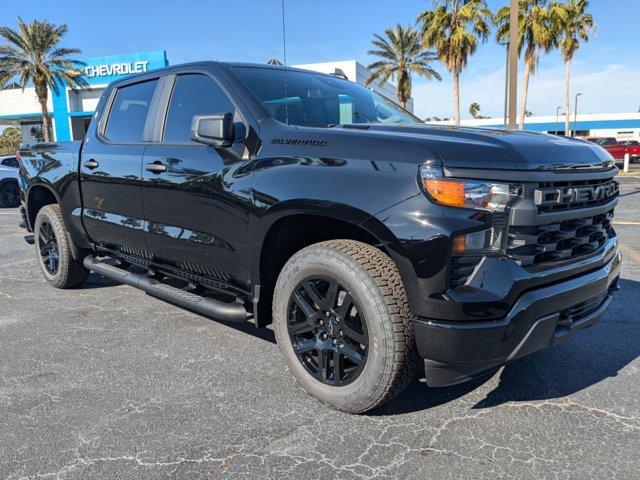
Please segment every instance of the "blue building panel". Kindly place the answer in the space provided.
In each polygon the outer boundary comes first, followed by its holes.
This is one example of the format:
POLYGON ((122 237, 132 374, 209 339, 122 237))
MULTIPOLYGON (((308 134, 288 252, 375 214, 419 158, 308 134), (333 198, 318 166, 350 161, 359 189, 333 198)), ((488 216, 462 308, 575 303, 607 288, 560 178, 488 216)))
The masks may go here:
MULTIPOLYGON (((165 51, 140 52, 136 53, 95 57, 84 59, 85 67, 85 79, 90 86, 104 85, 125 77, 165 67, 169 65, 165 51)), ((69 105, 68 91, 66 86, 60 86, 58 95, 53 92, 52 99, 55 128, 55 138, 59 141, 71 140, 70 117, 85 116, 91 115, 93 112, 70 112, 69 105)))

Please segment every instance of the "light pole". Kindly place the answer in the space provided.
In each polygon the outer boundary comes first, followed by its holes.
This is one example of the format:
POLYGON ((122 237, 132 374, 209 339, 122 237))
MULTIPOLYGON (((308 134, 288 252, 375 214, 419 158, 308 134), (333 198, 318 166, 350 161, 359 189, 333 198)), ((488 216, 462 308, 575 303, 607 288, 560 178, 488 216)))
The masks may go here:
POLYGON ((576 137, 577 119, 578 97, 582 95, 582 92, 578 92, 580 93, 576 93, 575 98, 574 117, 574 122, 573 135, 571 136, 576 137))
POLYGON ((555 135, 558 135, 558 128, 559 116, 559 112, 562 107, 558 106, 556 110, 556 114, 555 129, 555 135))

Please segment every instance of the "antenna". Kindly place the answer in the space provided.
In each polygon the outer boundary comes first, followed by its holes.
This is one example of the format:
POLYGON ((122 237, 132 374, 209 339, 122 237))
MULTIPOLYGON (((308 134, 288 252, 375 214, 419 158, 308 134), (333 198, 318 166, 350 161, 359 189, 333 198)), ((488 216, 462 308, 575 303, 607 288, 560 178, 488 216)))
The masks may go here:
POLYGON ((285 15, 285 0, 281 0, 282 18, 282 26, 283 48, 284 72, 284 82, 285 104, 285 120, 287 125, 289 125, 288 104, 288 96, 287 73, 287 66, 286 43, 286 38, 285 15))

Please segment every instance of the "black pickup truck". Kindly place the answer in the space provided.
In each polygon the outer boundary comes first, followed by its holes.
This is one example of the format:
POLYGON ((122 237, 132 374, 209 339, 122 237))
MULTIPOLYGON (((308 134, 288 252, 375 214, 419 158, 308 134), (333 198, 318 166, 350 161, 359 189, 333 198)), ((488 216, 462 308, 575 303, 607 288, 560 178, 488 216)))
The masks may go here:
POLYGON ((291 373, 312 396, 343 411, 364 412, 390 399, 407 385, 421 366, 429 386, 453 385, 492 371, 513 360, 563 340, 600 319, 611 300, 620 271, 620 256, 611 222, 618 197, 617 170, 610 155, 592 143, 540 134, 428 125, 368 89, 334 76, 275 66, 206 62, 171 67, 113 82, 103 94, 84 141, 40 144, 20 152, 22 213, 28 230, 33 231, 38 262, 47 281, 59 289, 77 286, 93 271, 195 312, 228 322, 251 322, 260 329, 272 323, 279 348, 291 373))

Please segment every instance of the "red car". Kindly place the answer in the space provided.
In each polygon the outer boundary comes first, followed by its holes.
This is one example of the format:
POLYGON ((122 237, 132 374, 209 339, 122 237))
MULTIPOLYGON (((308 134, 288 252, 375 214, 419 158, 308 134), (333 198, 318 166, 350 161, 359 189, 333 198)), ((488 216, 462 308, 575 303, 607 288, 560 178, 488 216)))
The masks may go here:
POLYGON ((617 160, 623 160, 626 153, 629 153, 631 162, 640 159, 640 144, 637 140, 618 141, 612 137, 606 137, 604 138, 588 138, 587 140, 597 144, 606 150, 617 160))

